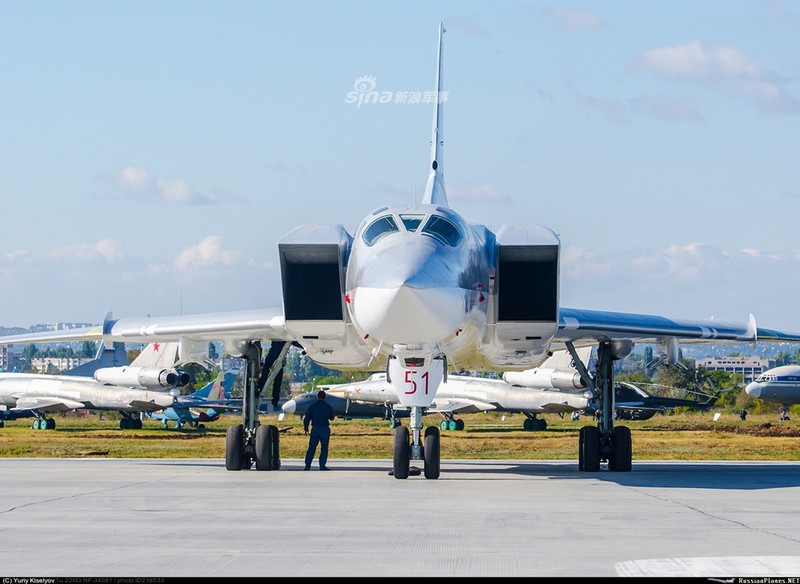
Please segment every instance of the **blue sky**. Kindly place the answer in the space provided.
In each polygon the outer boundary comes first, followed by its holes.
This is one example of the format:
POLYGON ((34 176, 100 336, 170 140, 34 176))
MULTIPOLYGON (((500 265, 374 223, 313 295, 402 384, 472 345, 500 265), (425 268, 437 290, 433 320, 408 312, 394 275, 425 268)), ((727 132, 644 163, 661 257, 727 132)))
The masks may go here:
POLYGON ((569 307, 744 321, 752 311, 761 325, 800 332, 800 235, 796 227, 800 209, 800 3, 779 1, 471 2, 211 2, 207 1, 23 2, 6 0, 0 6, 0 184, 4 211, 0 239, 0 326, 61 321, 99 322, 108 310, 116 317, 210 312, 280 306, 277 240, 301 223, 355 223, 379 205, 406 201, 422 191, 427 175, 432 107, 426 103, 409 103, 408 96, 434 89, 437 22, 445 22, 445 173, 450 204, 473 223, 540 223, 558 232, 562 246, 561 304, 569 307), (358 82, 392 97, 389 103, 347 103, 358 82))

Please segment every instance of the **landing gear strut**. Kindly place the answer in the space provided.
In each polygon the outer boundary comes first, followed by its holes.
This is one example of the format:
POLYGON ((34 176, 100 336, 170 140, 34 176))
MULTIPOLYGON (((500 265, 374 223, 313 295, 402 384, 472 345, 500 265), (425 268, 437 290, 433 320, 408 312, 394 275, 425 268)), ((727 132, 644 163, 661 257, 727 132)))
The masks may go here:
POLYGON ((271 349, 262 365, 261 360, 261 346, 259 342, 249 342, 242 356, 246 361, 244 381, 242 424, 229 427, 226 433, 226 470, 250 469, 255 462, 256 470, 278 470, 280 466, 279 431, 277 427, 272 425, 261 426, 259 419, 260 398, 263 389, 273 382, 284 367, 284 361, 291 344, 283 341, 273 341, 271 349))
POLYGON ((566 344, 583 379, 596 395, 600 404, 598 426, 585 426, 580 429, 578 453, 580 471, 591 472, 599 472, 601 462, 607 462, 609 471, 628 472, 632 467, 632 445, 630 428, 623 426, 614 427, 613 413, 614 409, 614 380, 613 361, 625 357, 630 351, 633 345, 616 344, 601 342, 598 347, 598 355, 595 380, 592 380, 574 349, 572 343, 566 344))

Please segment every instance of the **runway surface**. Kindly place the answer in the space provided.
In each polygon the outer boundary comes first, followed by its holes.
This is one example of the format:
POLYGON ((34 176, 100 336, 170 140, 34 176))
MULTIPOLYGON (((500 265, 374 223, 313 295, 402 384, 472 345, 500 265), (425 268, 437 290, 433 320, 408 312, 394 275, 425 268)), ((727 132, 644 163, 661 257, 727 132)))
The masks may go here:
POLYGON ((399 481, 388 475, 390 460, 329 460, 332 472, 303 471, 301 460, 283 460, 281 471, 226 471, 222 460, 188 459, 0 459, 0 539, 3 555, 0 572, 3 577, 89 576, 188 577, 285 576, 672 576, 731 577, 800 576, 800 462, 635 462, 632 473, 579 473, 575 461, 443 461, 440 480, 425 480, 421 475, 399 481))

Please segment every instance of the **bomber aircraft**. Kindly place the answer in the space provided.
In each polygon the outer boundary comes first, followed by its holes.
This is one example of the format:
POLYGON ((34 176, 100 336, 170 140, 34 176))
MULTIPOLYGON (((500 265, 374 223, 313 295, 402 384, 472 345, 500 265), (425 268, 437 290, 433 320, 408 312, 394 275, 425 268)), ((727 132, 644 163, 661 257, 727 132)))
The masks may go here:
POLYGON ((596 373, 593 377, 579 364, 579 373, 600 404, 599 422, 580 428, 578 462, 580 471, 598 471, 605 461, 610 471, 630 471, 633 465, 630 428, 614 423, 614 362, 629 355, 637 342, 655 343, 662 363, 677 362, 678 342, 753 343, 760 340, 800 342, 800 335, 757 327, 753 314, 745 321, 700 320, 563 307, 559 302, 561 242, 554 230, 537 224, 504 224, 495 228, 470 222, 448 204, 445 182, 442 74, 444 28, 439 26, 431 148, 427 183, 422 198, 407 205, 383 205, 365 216, 354 231, 341 224, 307 224, 292 229, 277 242, 282 282, 282 307, 159 317, 106 318, 102 326, 4 337, 0 343, 32 342, 38 340, 177 341, 183 354, 210 341, 223 342, 228 353, 246 360, 243 422, 229 428, 226 439, 226 469, 233 471, 254 467, 258 470, 278 470, 280 463, 277 425, 260 425, 258 408, 261 392, 279 373, 289 346, 295 342, 315 362, 330 369, 372 371, 382 368, 410 417, 410 423, 393 429, 393 477, 408 479, 411 459, 423 461, 425 479, 440 477, 440 427, 423 427, 423 416, 449 372, 464 370, 520 371, 540 365, 552 351, 566 348, 577 362, 576 347, 592 345, 597 349, 596 373), (276 358, 263 359, 262 343, 285 343, 276 358))

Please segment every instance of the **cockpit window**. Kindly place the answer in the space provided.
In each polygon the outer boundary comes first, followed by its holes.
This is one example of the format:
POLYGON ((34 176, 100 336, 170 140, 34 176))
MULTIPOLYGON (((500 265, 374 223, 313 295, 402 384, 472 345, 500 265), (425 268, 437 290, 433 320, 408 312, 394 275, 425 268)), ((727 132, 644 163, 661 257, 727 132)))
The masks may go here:
POLYGON ((457 247, 464 237, 454 223, 447 219, 441 216, 433 215, 423 228, 422 233, 430 235, 438 239, 444 243, 453 247, 457 247))
POLYGON ((369 246, 371 246, 384 236, 390 233, 400 231, 392 215, 386 215, 372 222, 365 230, 362 237, 365 243, 369 246))
POLYGON ((401 214, 400 218, 405 228, 409 232, 416 232, 426 215, 417 215, 401 214))

